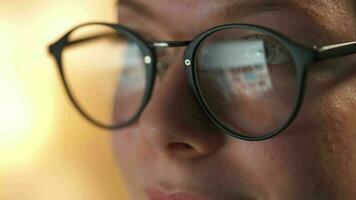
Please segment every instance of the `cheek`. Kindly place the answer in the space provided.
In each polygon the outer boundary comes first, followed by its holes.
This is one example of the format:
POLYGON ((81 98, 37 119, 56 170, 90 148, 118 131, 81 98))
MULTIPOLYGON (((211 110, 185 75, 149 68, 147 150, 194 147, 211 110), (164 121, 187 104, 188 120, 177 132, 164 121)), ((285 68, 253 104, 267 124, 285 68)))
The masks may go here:
POLYGON ((270 140, 258 143, 244 142, 232 140, 227 144, 227 148, 230 153, 226 157, 230 166, 236 166, 236 175, 231 174, 232 178, 241 176, 240 172, 244 172, 243 175, 246 176, 248 181, 252 183, 251 187, 263 188, 266 193, 274 199, 290 199, 290 197, 300 197, 300 199, 308 199, 312 197, 315 199, 327 199, 338 192, 343 193, 347 191, 343 188, 350 188, 355 182, 352 177, 355 177, 355 160, 350 157, 351 152, 355 152, 356 149, 352 148, 350 143, 341 139, 333 139, 329 137, 321 137, 313 136, 311 132, 286 132, 270 140), (303 134, 310 134, 310 137, 303 134))
MULTIPOLYGON (((319 127, 322 127, 323 132, 319 135, 318 146, 320 156, 318 157, 326 164, 321 166, 321 171, 328 175, 327 185, 332 185, 336 182, 341 187, 346 188, 356 183, 355 173, 356 165, 356 159, 355 155, 356 149, 355 145, 356 139, 356 86, 356 70, 350 70, 353 66, 349 66, 350 68, 345 67, 332 71, 332 74, 316 81, 317 83, 321 83, 322 87, 319 87, 319 92, 320 94, 313 106, 319 110, 313 110, 316 114, 315 120, 319 127)), ((337 67, 337 65, 331 66, 329 67, 337 67)))
POLYGON ((117 158, 119 167, 123 169, 125 171, 131 168, 132 160, 132 156, 129 156, 133 153, 134 147, 135 135, 131 133, 134 131, 126 130, 128 131, 115 131, 114 135, 113 136, 115 152, 117 158))
POLYGON ((316 172, 320 165, 317 159, 318 155, 317 150, 313 149, 313 142, 297 135, 290 136, 283 132, 282 134, 267 141, 259 142, 249 142, 233 141, 228 145, 230 148, 229 152, 234 152, 234 155, 229 156, 232 164, 243 168, 250 180, 253 179, 254 185, 264 189, 267 194, 271 195, 272 199, 288 199, 293 196, 298 196, 302 198, 301 196, 313 193, 313 185, 320 185, 321 182, 320 177, 321 175, 316 172))
POLYGON ((338 137, 342 136, 345 137, 350 137, 350 133, 355 133, 355 126, 356 112, 351 112, 356 109, 356 68, 345 62, 339 62, 340 60, 328 61, 326 65, 319 65, 311 66, 306 84, 307 84, 304 101, 300 113, 300 121, 311 128, 315 131, 319 131, 324 137, 327 133, 338 137))
POLYGON ((122 129, 113 133, 113 139, 115 151, 118 167, 123 177, 129 193, 132 199, 144 199, 143 194, 144 193, 138 192, 142 190, 141 185, 142 185, 140 180, 142 179, 144 168, 141 163, 146 161, 148 157, 144 154, 146 154, 144 140, 143 142, 142 137, 139 136, 139 132, 136 124, 128 128, 122 129))
POLYGON ((136 123, 127 128, 122 129, 114 132, 113 138, 114 142, 115 153, 118 161, 118 167, 124 171, 128 178, 140 179, 134 177, 141 174, 137 172, 143 172, 144 167, 142 167, 142 163, 146 163, 145 168, 148 168, 148 163, 152 162, 153 160, 157 160, 157 156, 143 135, 138 123, 136 123))
POLYGON ((113 136, 115 152, 118 162, 118 164, 119 168, 123 170, 125 176, 126 174, 127 178, 129 178, 133 175, 134 175, 135 168, 139 166, 137 162, 139 160, 143 158, 142 152, 146 152, 140 149, 144 148, 142 144, 142 140, 139 136, 139 132, 138 129, 133 126, 134 127, 125 128, 121 130, 115 132, 113 136))

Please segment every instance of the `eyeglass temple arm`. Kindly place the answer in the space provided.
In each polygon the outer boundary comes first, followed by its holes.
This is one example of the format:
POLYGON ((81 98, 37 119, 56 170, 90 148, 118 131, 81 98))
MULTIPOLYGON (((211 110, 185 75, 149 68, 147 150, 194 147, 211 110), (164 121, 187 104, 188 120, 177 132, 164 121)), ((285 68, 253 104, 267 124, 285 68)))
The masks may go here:
POLYGON ((356 54, 356 41, 354 42, 342 43, 333 45, 325 46, 320 48, 316 47, 317 54, 316 59, 318 61, 320 61, 337 57, 345 56, 353 54, 356 54))
POLYGON ((118 39, 117 34, 111 33, 103 33, 93 36, 83 38, 71 41, 70 41, 65 45, 68 46, 73 46, 89 41, 93 41, 98 40, 104 38, 116 39, 116 40, 118 39))
MULTIPOLYGON (((117 37, 117 34, 113 33, 101 33, 93 36, 85 37, 78 39, 70 41, 67 41, 65 45, 66 47, 70 47, 82 44, 83 43, 98 40, 103 38, 115 40, 121 39, 117 37)), ((52 55, 54 51, 54 50, 58 44, 59 41, 49 46, 49 51, 52 55)))

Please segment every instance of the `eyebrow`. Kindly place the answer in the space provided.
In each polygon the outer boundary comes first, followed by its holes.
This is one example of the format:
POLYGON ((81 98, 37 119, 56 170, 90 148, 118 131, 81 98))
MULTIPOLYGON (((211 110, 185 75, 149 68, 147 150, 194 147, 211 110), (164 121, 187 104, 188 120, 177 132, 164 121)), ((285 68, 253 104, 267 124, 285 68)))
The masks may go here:
POLYGON ((116 5, 117 3, 117 8, 121 7, 122 6, 132 9, 134 11, 139 13, 143 16, 149 17, 153 17, 154 13, 154 12, 143 3, 139 2, 136 0, 117 0, 116 5))
MULTIPOLYGON (((252 15, 259 14, 265 12, 275 11, 292 8, 298 9, 303 7, 297 2, 299 1, 289 0, 288 1, 282 0, 243 0, 245 1, 228 0, 229 5, 218 10, 219 14, 227 19, 236 18, 241 18, 252 15)), ((143 16, 148 17, 154 17, 154 11, 152 10, 143 3, 136 0, 117 0, 117 6, 124 6, 129 8, 139 13, 143 16)))
POLYGON ((241 18, 262 13, 264 12, 268 12, 281 10, 293 8, 291 9, 298 9, 302 6, 295 1, 287 0, 289 1, 281 0, 275 0, 269 1, 265 0, 259 1, 261 0, 255 1, 247 0, 243 1, 239 1, 231 0, 231 4, 227 7, 222 10, 221 13, 226 19, 235 18, 241 18))

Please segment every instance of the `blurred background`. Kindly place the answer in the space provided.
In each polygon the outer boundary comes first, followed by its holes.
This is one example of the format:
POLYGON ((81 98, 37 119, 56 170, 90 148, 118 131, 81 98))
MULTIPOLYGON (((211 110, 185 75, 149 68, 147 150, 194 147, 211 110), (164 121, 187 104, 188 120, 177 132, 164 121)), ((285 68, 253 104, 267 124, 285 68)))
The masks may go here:
POLYGON ((116 5, 115 0, 63 0, 59 1, 49 0, 0 0, 0 200, 14 200, 71 199, 80 200, 103 199, 107 200, 114 199, 129 199, 126 189, 112 151, 111 137, 109 132, 97 128, 89 123, 78 114, 69 101, 63 89, 54 63, 47 52, 47 46, 64 34, 67 30, 80 23, 91 21, 105 21, 114 22, 116 18, 116 5))

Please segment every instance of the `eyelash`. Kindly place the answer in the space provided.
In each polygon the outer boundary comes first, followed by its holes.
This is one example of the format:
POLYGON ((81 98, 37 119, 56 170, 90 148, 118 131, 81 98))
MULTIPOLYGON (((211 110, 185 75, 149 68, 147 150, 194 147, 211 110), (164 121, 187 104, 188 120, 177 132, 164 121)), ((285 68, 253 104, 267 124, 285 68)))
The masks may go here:
POLYGON ((278 64, 283 63, 289 60, 290 58, 290 54, 289 54, 287 49, 282 46, 276 41, 272 38, 266 35, 262 35, 254 34, 250 36, 245 37, 248 39, 251 38, 264 41, 266 47, 265 47, 267 54, 269 55, 273 55, 273 58, 269 57, 269 59, 267 58, 269 64, 278 64), (273 54, 271 54, 271 50, 273 51, 273 54), (284 56, 284 58, 280 57, 283 56, 284 56), (268 53, 269 52, 270 52, 269 54, 268 53))

